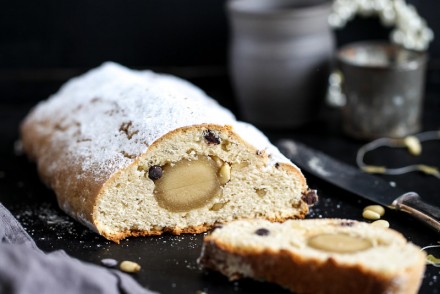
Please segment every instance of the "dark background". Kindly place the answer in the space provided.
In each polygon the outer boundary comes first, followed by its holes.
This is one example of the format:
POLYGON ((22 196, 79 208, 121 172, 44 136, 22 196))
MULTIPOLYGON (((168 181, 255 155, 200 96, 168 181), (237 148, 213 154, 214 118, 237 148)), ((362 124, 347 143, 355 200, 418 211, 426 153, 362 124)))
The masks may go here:
MULTIPOLYGON (((139 67, 164 66, 225 65, 227 52, 228 28, 225 10, 225 0, 97 0, 93 1, 81 0, 48 0, 40 1, 17 0, 13 1, 3 1, 0 13, 0 69, 27 68, 61 68, 94 67, 107 60, 112 60, 126 65, 139 67)), ((387 30, 380 25, 378 21, 357 21, 360 17, 350 24, 339 37, 341 42, 374 38, 387 38, 387 30)), ((440 27, 440 0, 409 0, 434 30, 440 27)), ((440 40, 436 40, 429 46, 433 60, 440 58, 440 40)))
MULTIPOLYGON (((227 71, 228 25, 224 0, 97 0, 93 1, 81 0, 47 0, 43 1, 16 0, 3 2, 0 12, 0 90, 5 91, 9 90, 12 83, 18 80, 31 83, 30 88, 33 82, 53 80, 57 86, 66 79, 87 69, 97 66, 107 60, 116 61, 130 67, 145 68, 175 72, 185 77, 188 73, 204 75, 227 71), (186 71, 190 67, 197 67, 199 71, 186 71)), ((338 46, 351 41, 370 39, 387 39, 390 29, 382 26, 376 18, 365 19, 358 17, 337 34, 338 46)), ((440 30, 440 0, 410 0, 435 32, 440 30)), ((54 91, 55 87, 39 93, 27 92, 1 96, 0 100, 16 102, 23 100, 33 101, 42 99, 54 91)), ((440 36, 430 46, 430 70, 440 68, 440 36)))

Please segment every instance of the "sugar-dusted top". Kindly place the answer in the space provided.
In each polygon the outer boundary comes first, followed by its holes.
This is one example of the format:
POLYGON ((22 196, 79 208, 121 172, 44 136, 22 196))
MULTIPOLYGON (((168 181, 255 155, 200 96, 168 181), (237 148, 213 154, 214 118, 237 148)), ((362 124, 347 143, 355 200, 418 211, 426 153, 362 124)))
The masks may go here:
MULTIPOLYGON (((232 126, 234 131, 246 141, 260 150, 267 149, 267 153, 272 153, 271 162, 289 162, 267 139, 263 134, 251 125, 237 121, 232 113, 218 104, 201 90, 188 82, 173 76, 146 71, 131 70, 115 63, 107 62, 99 67, 69 81, 55 94, 46 101, 39 103, 29 117, 38 132, 42 135, 50 134, 51 144, 64 146, 64 160, 78 164, 84 172, 92 170, 97 181, 105 181, 114 172, 131 164, 137 156, 141 155, 156 140, 167 133, 180 127, 208 123, 232 126)), ((59 162, 52 162, 47 168, 49 174, 56 173, 59 162)), ((82 177, 80 172, 77 176, 82 177)))

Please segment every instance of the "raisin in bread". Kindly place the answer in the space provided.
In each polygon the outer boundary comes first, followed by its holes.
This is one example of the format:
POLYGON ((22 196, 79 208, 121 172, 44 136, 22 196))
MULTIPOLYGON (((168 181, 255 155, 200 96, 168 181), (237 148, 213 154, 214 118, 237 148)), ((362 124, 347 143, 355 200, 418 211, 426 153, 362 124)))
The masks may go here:
POLYGON ((134 71, 113 63, 106 64, 68 82, 48 100, 38 104, 25 119, 21 128, 21 137, 24 149, 30 158, 36 160, 41 178, 55 191, 60 207, 69 214, 105 237, 116 242, 128 236, 157 235, 167 231, 175 234, 204 232, 216 224, 246 217, 259 217, 274 221, 283 221, 290 218, 303 218, 308 211, 308 204, 315 198, 309 192, 305 179, 300 170, 281 154, 260 131, 248 124, 237 121, 231 112, 222 107, 198 88, 183 80, 169 75, 157 74, 150 71, 134 71))
POLYGON ((247 277, 276 283, 297 293, 376 293, 417 293, 425 269, 425 253, 413 244, 407 242, 401 234, 390 229, 382 228, 362 222, 338 219, 311 219, 309 220, 290 220, 283 223, 271 223, 264 220, 238 220, 225 225, 205 237, 201 256, 198 261, 203 267, 221 272, 232 280, 247 277))

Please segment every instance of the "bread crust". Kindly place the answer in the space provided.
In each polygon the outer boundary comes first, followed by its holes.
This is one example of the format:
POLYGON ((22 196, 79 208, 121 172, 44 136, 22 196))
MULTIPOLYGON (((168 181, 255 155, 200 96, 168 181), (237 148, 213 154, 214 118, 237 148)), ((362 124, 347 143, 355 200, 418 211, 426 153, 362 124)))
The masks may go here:
MULTIPOLYGON (((237 247, 221 239, 209 235, 204 237, 204 244, 201 256, 198 262, 205 268, 218 271, 225 275, 231 280, 235 280, 245 277, 249 277, 259 280, 276 283, 296 293, 345 293, 350 294, 357 293, 361 294, 378 293, 398 293, 413 294, 418 292, 425 268, 425 261, 424 254, 419 254, 419 257, 414 265, 404 269, 398 273, 390 273, 374 271, 365 266, 361 263, 349 264, 338 262, 337 258, 330 257, 323 261, 293 252, 286 249, 276 250, 269 248, 248 248, 237 247), (236 271, 230 267, 238 263, 243 269, 236 271), (243 273, 244 267, 249 267, 248 274, 243 273)), ((404 238, 396 232, 394 238, 399 239, 404 238)), ((392 234, 395 232, 387 232, 392 234)))
MULTIPOLYGON (((51 166, 53 162, 63 162, 63 149, 61 145, 57 149, 50 145, 53 144, 50 140, 50 132, 45 136, 40 136, 34 129, 33 119, 29 116, 21 125, 21 140, 24 151, 30 159, 35 161, 37 165, 38 173, 43 182, 55 192, 59 206, 67 213, 82 223, 97 232, 97 230, 93 223, 93 211, 96 200, 107 180, 103 177, 93 180, 89 180, 95 178, 92 170, 82 170, 80 165, 73 162, 64 162, 63 166, 58 167, 56 173, 50 172, 51 166), (46 153, 50 154, 51 160, 43 160, 40 153, 46 153), (66 181, 66 179, 71 179, 80 173, 84 174, 84 176, 76 179, 75 181, 66 181)), ((42 123, 49 125, 49 121, 42 123)))
MULTIPOLYGON (((357 293, 361 294, 380 293, 405 293, 412 294, 417 293, 420 286, 420 278, 425 268, 423 260, 405 272, 399 279, 407 281, 403 289, 393 277, 385 277, 374 272, 369 271, 360 265, 349 266, 338 264, 335 260, 330 258, 324 263, 305 259, 299 255, 295 255, 286 250, 275 252, 268 250, 258 254, 251 252, 236 254, 235 250, 227 245, 212 241, 208 239, 205 244, 205 257, 200 262, 207 268, 216 270, 228 275, 222 268, 218 266, 219 261, 227 257, 212 260, 211 256, 235 256, 242 264, 249 264, 253 271, 255 279, 279 284, 295 293, 303 293, 348 294, 357 293)), ((236 280, 243 277, 239 272, 234 275, 229 276, 230 280, 236 280)))

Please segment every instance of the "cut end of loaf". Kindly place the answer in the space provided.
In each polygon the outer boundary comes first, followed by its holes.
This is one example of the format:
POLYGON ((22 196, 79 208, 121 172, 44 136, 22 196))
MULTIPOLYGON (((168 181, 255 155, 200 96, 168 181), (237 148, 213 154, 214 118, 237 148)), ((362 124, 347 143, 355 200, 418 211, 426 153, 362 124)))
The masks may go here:
POLYGON ((301 171, 289 162, 276 162, 276 154, 272 155, 268 150, 259 150, 242 140, 231 126, 207 125, 197 125, 178 129, 158 139, 130 166, 114 175, 106 184, 98 198, 93 217, 99 233, 116 242, 128 236, 140 236, 157 235, 167 232, 175 234, 205 232, 217 224, 245 218, 261 218, 273 221, 283 221, 293 218, 303 218, 308 211, 307 186, 301 171))
POLYGON ((262 220, 244 220, 232 222, 214 231, 204 239, 204 245, 198 262, 205 268, 219 271, 232 280, 247 277, 276 283, 296 293, 417 293, 422 279, 425 267, 425 254, 416 246, 406 241, 402 235, 390 229, 373 226, 369 224, 351 220, 335 219, 312 219, 310 220, 289 220, 282 224, 269 222, 262 220))

